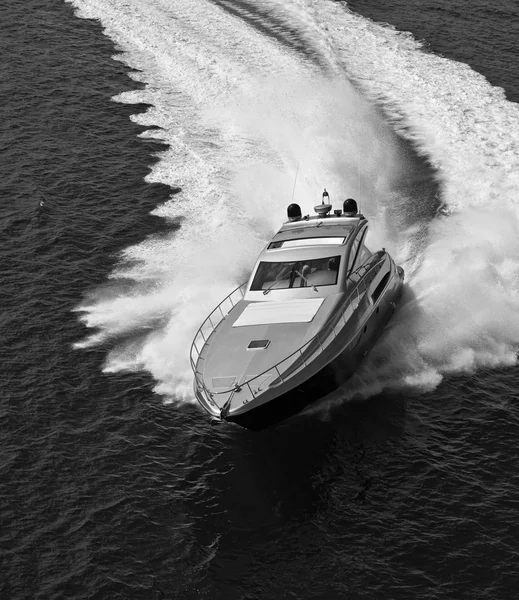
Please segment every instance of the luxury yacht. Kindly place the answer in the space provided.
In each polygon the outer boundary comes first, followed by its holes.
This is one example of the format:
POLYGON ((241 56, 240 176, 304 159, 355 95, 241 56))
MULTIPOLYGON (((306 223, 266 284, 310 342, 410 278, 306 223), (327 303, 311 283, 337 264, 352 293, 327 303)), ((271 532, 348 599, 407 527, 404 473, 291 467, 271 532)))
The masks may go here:
POLYGON ((293 415, 346 382, 373 345, 394 311, 403 287, 404 273, 384 248, 372 253, 365 245, 368 223, 353 199, 345 200, 342 210, 333 210, 326 189, 321 203, 315 207, 316 215, 304 217, 298 204, 287 206, 288 219, 260 254, 249 280, 229 294, 204 321, 195 336, 190 355, 194 376, 194 391, 200 404, 212 417, 236 423, 250 429, 259 430, 293 415))

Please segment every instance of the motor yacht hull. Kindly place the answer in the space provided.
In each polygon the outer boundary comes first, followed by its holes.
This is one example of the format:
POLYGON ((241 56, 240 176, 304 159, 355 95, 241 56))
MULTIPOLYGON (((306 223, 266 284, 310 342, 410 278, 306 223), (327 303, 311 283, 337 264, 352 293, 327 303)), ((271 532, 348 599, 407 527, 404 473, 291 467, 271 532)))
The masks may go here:
POLYGON ((328 195, 325 189, 322 204, 314 207, 317 217, 303 216, 298 205, 292 203, 287 210, 288 219, 262 251, 248 281, 232 292, 209 314, 196 333, 191 347, 190 358, 193 370, 195 394, 203 409, 214 417, 254 430, 263 429, 299 412, 311 403, 323 398, 348 381, 376 341, 394 311, 402 290, 404 274, 385 249, 372 252, 364 244, 369 227, 366 218, 358 212, 356 201, 348 198, 341 209, 330 215, 332 205, 323 201, 328 195))
MULTIPOLYGON (((351 341, 336 357, 325 365, 320 370, 304 381, 299 381, 291 387, 282 386, 280 394, 263 403, 246 405, 241 410, 222 415, 223 419, 254 431, 259 431, 282 421, 300 412, 346 383, 356 371, 364 358, 379 338, 386 324, 393 314, 402 292, 403 284, 403 270, 397 269, 383 294, 351 341)), ((195 394, 203 406, 205 402, 195 385, 195 394)))

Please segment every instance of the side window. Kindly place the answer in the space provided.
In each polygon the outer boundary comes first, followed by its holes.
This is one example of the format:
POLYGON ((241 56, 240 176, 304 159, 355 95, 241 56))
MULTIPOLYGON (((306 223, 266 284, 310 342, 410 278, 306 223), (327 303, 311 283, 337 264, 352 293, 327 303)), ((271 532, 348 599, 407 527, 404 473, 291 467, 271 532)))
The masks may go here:
POLYGON ((357 237, 353 243, 349 257, 347 271, 350 272, 352 265, 353 267, 353 262, 357 253, 358 246, 359 242, 359 239, 357 235, 357 237))
POLYGON ((348 273, 353 266, 353 270, 354 270, 361 265, 371 256, 371 252, 365 247, 363 243, 366 232, 366 228, 363 228, 357 235, 353 243, 352 248, 349 259, 348 266, 348 273), (359 250, 359 244, 361 244, 361 248, 359 250))
POLYGON ((374 303, 376 302, 389 281, 390 273, 391 272, 387 272, 383 277, 372 294, 371 296, 374 303))

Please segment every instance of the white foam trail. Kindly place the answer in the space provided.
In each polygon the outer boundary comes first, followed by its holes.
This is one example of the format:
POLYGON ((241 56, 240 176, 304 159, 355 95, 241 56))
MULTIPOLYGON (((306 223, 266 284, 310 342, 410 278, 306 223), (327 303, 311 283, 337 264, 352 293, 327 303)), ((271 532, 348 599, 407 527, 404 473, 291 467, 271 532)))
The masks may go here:
POLYGON ((169 239, 152 239, 127 249, 113 278, 117 293, 100 293, 83 307, 85 324, 98 330, 82 346, 117 340, 107 360, 107 370, 148 369, 157 380, 157 392, 192 398, 188 353, 193 332, 213 306, 247 276, 261 247, 281 221, 299 164, 296 197, 307 211, 324 185, 344 196, 356 195, 359 156, 362 161, 363 211, 374 217, 373 246, 385 245, 405 264, 412 295, 365 364, 353 389, 368 394, 390 385, 436 386, 444 373, 513 362, 519 340, 517 191, 519 187, 519 111, 471 68, 421 51, 418 43, 408 36, 354 15, 338 3, 303 0, 264 3, 279 18, 298 28, 325 69, 310 62, 204 0, 156 0, 152 5, 142 0, 73 0, 81 16, 101 19, 108 35, 125 51, 122 60, 140 70, 146 89, 120 95, 119 101, 151 103, 154 108, 134 118, 141 123, 162 126, 160 134, 170 145, 148 179, 182 187, 182 192, 154 212, 169 220, 185 216, 181 230, 169 239), (443 199, 454 214, 433 220, 420 247, 405 242, 413 236, 382 216, 395 197, 395 186, 406 166, 388 129, 348 83, 345 74, 384 107, 395 128, 431 160, 439 174, 443 199), (121 280, 134 282, 130 292, 121 280))
POLYGON ((147 89, 119 96, 121 101, 140 101, 155 105, 137 121, 162 127, 160 134, 170 145, 148 179, 182 187, 183 192, 154 212, 169 220, 184 216, 181 229, 169 239, 150 239, 125 251, 119 270, 112 275, 115 285, 121 280, 121 293, 101 291, 81 307, 84 322, 96 331, 81 347, 113 341, 106 367, 108 371, 145 368, 155 376, 159 393, 192 398, 188 352, 193 335, 201 321, 228 292, 246 279, 259 251, 283 219, 286 204, 290 201, 296 170, 298 174, 296 189, 297 200, 307 212, 315 204, 324 185, 343 194, 336 202, 356 192, 359 155, 363 157, 363 196, 391 194, 391 181, 399 167, 398 150, 389 129, 345 80, 332 80, 312 63, 303 60, 207 2, 156 2, 153 6, 137 1, 123 3, 90 0, 76 3, 84 17, 101 17, 107 32, 125 50, 124 61, 143 71, 147 89), (136 284, 128 291, 128 279, 136 284))
POLYGON ((409 281, 416 298, 406 306, 362 371, 363 383, 369 386, 413 384, 428 388, 435 387, 445 372, 470 371, 478 367, 515 363, 519 337, 519 262, 517 197, 519 189, 519 106, 506 100, 503 90, 491 86, 485 78, 467 66, 420 51, 420 45, 411 36, 374 23, 343 9, 338 3, 323 3, 322 10, 307 21, 307 27, 320 35, 320 28, 326 27, 329 42, 348 75, 372 98, 382 105, 397 129, 428 157, 439 172, 443 202, 450 208, 451 216, 434 222, 429 227, 429 244, 424 248, 417 272, 411 271, 409 281))

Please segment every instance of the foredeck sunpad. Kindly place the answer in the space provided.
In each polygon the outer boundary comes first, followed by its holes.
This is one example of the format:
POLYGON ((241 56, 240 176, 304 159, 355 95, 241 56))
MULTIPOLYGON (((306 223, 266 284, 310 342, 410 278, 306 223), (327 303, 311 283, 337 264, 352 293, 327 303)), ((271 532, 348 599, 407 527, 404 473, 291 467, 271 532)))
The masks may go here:
POLYGON ((292 300, 281 302, 257 302, 249 304, 233 325, 235 327, 284 323, 298 323, 309 322, 313 319, 325 298, 310 299, 292 300))

